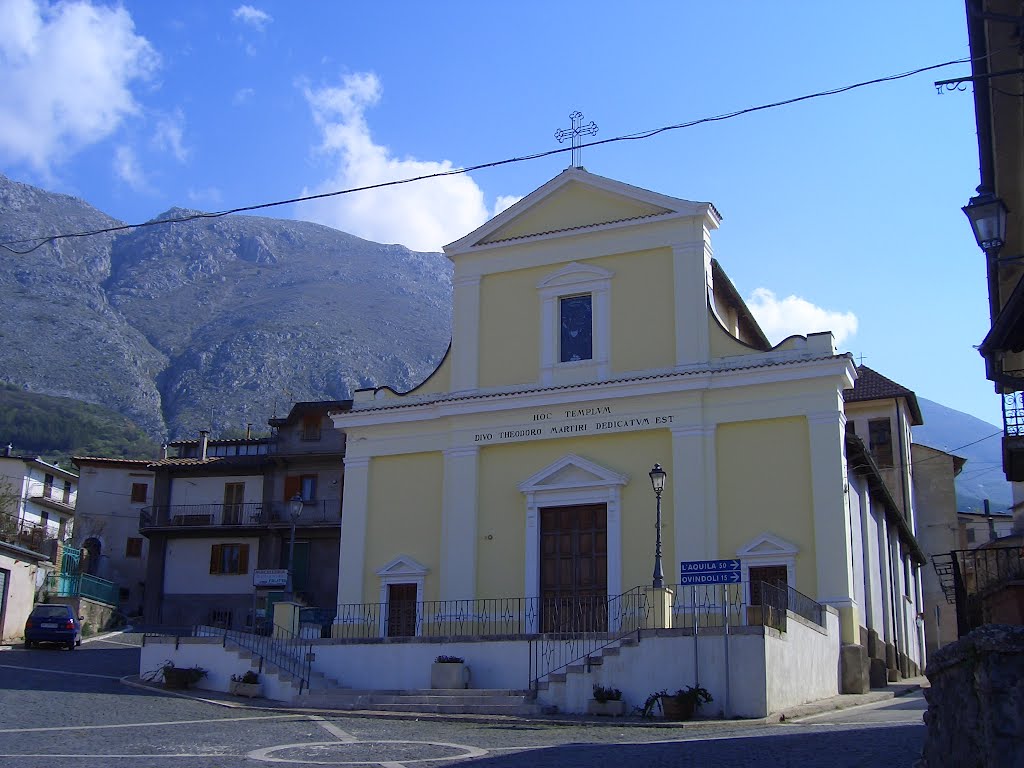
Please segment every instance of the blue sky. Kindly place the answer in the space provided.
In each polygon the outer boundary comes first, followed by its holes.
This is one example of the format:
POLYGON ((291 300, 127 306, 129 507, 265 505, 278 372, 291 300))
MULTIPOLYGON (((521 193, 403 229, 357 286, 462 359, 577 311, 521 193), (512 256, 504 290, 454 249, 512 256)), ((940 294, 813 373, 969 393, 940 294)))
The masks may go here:
MULTIPOLYGON (((173 206, 218 210, 460 167, 556 148, 553 134, 576 108, 599 125, 598 140, 706 117, 968 56, 962 2, 754 3, 572 3, 127 2, 120 4, 0 0, 0 169, 12 178, 78 196, 125 222, 146 220, 173 206)), ((931 82, 969 73, 963 64, 889 83, 639 140, 583 150, 587 170, 677 197, 714 202, 725 218, 714 240, 716 256, 774 341, 792 332, 834 330, 841 345, 868 365, 928 398, 999 424, 999 406, 975 348, 986 332, 987 305, 983 258, 960 211, 979 183, 971 90, 937 95, 931 82)), ((267 211, 265 215, 315 220, 369 239, 431 250, 459 237, 568 166, 567 154, 461 176, 267 211)))

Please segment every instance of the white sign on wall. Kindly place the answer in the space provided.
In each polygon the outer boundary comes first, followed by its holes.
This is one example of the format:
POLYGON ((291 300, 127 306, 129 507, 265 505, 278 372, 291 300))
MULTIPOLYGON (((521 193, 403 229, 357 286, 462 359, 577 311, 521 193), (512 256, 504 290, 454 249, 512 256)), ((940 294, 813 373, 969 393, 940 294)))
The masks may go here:
POLYGON ((269 587, 282 587, 286 586, 288 573, 287 569, 257 569, 253 571, 253 585, 258 588, 269 587))

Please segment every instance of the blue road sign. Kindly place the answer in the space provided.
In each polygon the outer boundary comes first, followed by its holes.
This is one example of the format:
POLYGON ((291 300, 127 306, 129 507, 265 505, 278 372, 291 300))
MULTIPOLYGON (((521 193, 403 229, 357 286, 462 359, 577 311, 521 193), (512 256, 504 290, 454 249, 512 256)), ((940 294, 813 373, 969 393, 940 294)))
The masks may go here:
POLYGON ((741 560, 727 560, 681 561, 680 566, 680 585, 697 585, 706 584, 737 583, 741 582, 741 560))

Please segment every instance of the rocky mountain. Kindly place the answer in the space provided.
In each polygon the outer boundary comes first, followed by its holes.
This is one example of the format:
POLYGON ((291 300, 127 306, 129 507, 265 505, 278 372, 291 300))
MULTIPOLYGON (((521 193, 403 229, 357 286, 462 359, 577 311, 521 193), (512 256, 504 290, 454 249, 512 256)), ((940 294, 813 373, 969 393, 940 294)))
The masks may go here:
MULTIPOLYGON (((314 223, 258 217, 236 216, 143 227, 116 233, 56 241, 19 256, 6 252, 0 263, 0 288, 5 298, 5 321, 0 328, 0 380, 31 391, 97 403, 127 415, 156 438, 183 438, 211 425, 215 434, 284 413, 294 401, 348 398, 354 389, 379 383, 405 389, 423 380, 442 358, 450 338, 451 268, 442 253, 416 253, 402 246, 377 244, 314 223)), ((41 190, 0 176, 0 241, 112 227, 120 223, 76 198, 41 190)), ((173 208, 156 219, 177 218, 190 212, 173 208)))
POLYGON ((956 481, 958 510, 963 511, 982 511, 984 498, 989 498, 993 512, 1005 513, 1012 503, 1012 491, 1002 472, 1001 443, 1002 428, 965 413, 918 396, 924 424, 913 429, 913 441, 968 459, 956 481))

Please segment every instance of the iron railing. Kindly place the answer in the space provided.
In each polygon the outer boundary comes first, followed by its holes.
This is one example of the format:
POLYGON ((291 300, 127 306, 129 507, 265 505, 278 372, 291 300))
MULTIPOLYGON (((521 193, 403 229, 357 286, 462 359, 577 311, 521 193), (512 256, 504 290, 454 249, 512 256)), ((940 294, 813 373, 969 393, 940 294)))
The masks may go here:
MULTIPOLYGON (((191 504, 187 505, 156 505, 145 507, 140 511, 140 530, 173 527, 271 527, 290 526, 292 521, 286 501, 264 504, 260 502, 191 504)), ((341 505, 338 499, 305 500, 299 516, 295 521, 297 526, 328 525, 339 525, 341 518, 341 505)))
POLYGON ((115 607, 119 604, 119 588, 116 583, 96 577, 90 574, 60 573, 51 573, 46 577, 45 589, 52 594, 59 597, 83 597, 115 607))
POLYGON ((961 637, 976 628, 992 621, 991 597, 1009 583, 1015 581, 1024 581, 1024 547, 987 547, 970 550, 956 550, 944 555, 933 556, 933 563, 947 598, 951 595, 956 605, 958 632, 961 637))
POLYGON ((231 644, 250 651, 259 662, 259 672, 263 673, 268 665, 273 667, 290 675, 299 681, 299 695, 304 689, 308 692, 312 669, 313 652, 311 642, 281 625, 273 624, 269 633, 261 634, 205 625, 196 627, 192 634, 197 637, 221 637, 225 647, 231 644))
POLYGON ((1024 393, 1018 391, 1003 394, 1003 401, 1002 405, 1004 426, 1004 436, 1009 437, 1024 437, 1024 393))

